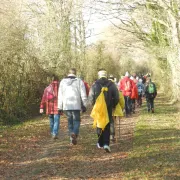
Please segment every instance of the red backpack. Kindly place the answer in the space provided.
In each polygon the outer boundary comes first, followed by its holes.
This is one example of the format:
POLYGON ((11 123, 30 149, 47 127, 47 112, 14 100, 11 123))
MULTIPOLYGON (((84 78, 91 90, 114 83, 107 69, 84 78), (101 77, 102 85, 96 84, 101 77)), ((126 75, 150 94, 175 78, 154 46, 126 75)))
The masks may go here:
POLYGON ((46 90, 46 99, 47 101, 51 101, 56 97, 53 89, 53 86, 50 84, 47 88, 46 86, 45 92, 46 90))

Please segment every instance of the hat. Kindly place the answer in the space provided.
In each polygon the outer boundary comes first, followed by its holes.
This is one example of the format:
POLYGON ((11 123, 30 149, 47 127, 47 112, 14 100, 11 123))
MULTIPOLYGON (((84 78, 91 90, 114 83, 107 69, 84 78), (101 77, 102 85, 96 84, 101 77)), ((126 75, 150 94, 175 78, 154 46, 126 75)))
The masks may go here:
POLYGON ((112 74, 109 76, 109 80, 112 80, 110 81, 115 82, 115 80, 113 79, 115 79, 113 75, 112 74))
POLYGON ((98 73, 98 78, 102 78, 103 77, 107 78, 107 72, 104 70, 100 70, 98 73))
POLYGON ((125 76, 129 77, 129 72, 127 72, 126 71, 125 76))
POLYGON ((129 78, 132 80, 134 80, 134 77, 132 76, 129 78))

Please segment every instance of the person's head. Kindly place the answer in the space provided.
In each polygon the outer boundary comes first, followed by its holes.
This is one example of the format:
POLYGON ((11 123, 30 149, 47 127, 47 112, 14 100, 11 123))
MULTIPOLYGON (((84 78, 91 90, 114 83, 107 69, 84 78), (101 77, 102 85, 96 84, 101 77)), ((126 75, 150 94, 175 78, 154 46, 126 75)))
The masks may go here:
POLYGON ((125 73, 125 77, 130 77, 130 75, 128 71, 125 73))
POLYGON ((140 83, 142 83, 143 80, 141 78, 137 81, 140 83))
POLYGON ((115 79, 113 75, 111 74, 108 79, 112 81, 113 82, 115 82, 115 79))
POLYGON ((70 74, 76 75, 76 69, 75 68, 71 68, 69 71, 69 75, 70 74))
POLYGON ((151 82, 151 78, 149 77, 146 78, 146 83, 150 83, 151 82))
POLYGON ((133 76, 135 79, 136 77, 136 73, 133 73, 132 77, 133 76))
POLYGON ((103 78, 107 78, 107 71, 103 69, 100 69, 98 72, 98 79, 103 78))
POLYGON ((55 81, 59 81, 59 79, 58 75, 54 74, 52 76, 52 80, 55 81))
POLYGON ((148 73, 147 72, 146 77, 151 77, 150 73, 148 73))

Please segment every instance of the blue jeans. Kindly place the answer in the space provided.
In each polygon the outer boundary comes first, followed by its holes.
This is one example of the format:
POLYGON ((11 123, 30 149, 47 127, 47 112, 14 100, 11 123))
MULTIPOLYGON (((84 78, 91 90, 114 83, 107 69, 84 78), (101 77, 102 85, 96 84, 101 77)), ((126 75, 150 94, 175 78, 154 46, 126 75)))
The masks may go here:
POLYGON ((73 132, 76 136, 77 135, 79 134, 80 122, 80 110, 67 110, 65 111, 64 111, 66 115, 68 120, 68 124, 69 134, 70 136, 73 132))
POLYGON ((60 115, 58 114, 50 114, 49 117, 50 123, 50 127, 51 135, 56 136, 58 135, 59 128, 60 122, 60 115))

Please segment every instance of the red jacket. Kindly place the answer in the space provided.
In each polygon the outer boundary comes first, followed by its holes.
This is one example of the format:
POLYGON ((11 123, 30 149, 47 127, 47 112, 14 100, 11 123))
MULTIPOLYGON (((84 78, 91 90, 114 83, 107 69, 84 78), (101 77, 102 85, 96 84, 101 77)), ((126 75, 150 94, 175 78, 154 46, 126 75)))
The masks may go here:
POLYGON ((84 81, 83 81, 85 86, 86 92, 87 97, 89 94, 89 88, 90 90, 88 83, 84 81))
POLYGON ((121 90, 124 96, 130 96, 131 98, 132 90, 133 86, 132 81, 129 77, 125 76, 120 82, 119 86, 119 90, 121 90))
POLYGON ((57 102, 58 94, 59 82, 57 81, 53 81, 49 86, 45 88, 42 98, 40 105, 40 109, 44 109, 45 106, 46 108, 46 113, 47 115, 52 114, 58 114, 57 102), (49 100, 48 90, 51 85, 53 89, 54 98, 51 100, 49 100))
POLYGON ((132 83, 133 86, 132 89, 131 99, 138 99, 138 89, 135 82, 132 80, 131 79, 132 83))

